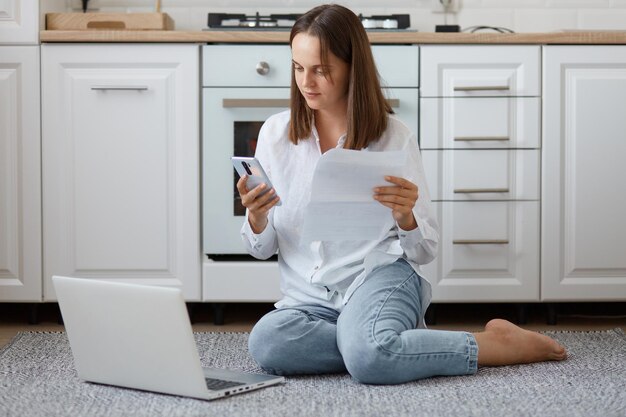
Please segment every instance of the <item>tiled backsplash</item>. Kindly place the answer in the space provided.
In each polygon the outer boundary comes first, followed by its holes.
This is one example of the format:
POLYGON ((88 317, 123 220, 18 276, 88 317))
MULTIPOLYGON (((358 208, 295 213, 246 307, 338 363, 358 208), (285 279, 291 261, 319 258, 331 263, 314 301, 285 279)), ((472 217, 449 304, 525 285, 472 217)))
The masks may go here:
MULTIPOLYGON (((474 26, 496 26, 508 28, 518 32, 546 32, 562 30, 626 30, 626 0, 453 0, 458 2, 458 13, 448 16, 448 24, 459 24, 462 29, 474 26)), ((207 12, 248 13, 258 11, 262 14, 279 13, 300 13, 324 2, 307 0, 161 0, 162 11, 167 13, 174 19, 177 30, 199 30, 206 28, 207 12)), ((366 15, 379 14, 406 13, 411 14, 411 28, 426 32, 433 32, 435 25, 444 23, 444 15, 432 12, 432 6, 439 0, 346 0, 340 3, 356 12, 366 15), (379 7, 382 2, 385 6, 379 7)), ((104 12, 145 12, 154 11, 156 0, 90 0, 89 7, 104 12)), ((80 8, 81 0, 66 0, 67 11, 80 8)))

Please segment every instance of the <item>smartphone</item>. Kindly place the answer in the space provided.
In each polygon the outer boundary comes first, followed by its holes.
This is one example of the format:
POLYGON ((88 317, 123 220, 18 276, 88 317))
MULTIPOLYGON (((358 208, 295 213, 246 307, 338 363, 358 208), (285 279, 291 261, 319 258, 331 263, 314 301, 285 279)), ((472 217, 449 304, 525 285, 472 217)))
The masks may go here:
MULTIPOLYGON (((232 156, 231 160, 234 167, 240 177, 248 175, 247 186, 250 190, 263 183, 266 184, 266 190, 260 195, 263 195, 271 189, 274 188, 269 178, 258 160, 254 157, 242 157, 232 156)), ((281 205, 280 199, 277 204, 277 206, 281 205)))

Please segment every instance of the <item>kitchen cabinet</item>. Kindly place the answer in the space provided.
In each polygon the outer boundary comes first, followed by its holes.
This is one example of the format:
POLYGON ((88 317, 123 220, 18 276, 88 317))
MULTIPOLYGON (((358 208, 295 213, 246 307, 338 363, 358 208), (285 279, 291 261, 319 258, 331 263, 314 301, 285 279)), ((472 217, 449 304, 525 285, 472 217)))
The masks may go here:
POLYGON ((42 293, 42 285, 41 264, 42 260, 41 245, 42 234, 41 229, 40 109, 39 74, 39 46, 0 46, 0 301, 41 301, 42 293))
POLYGON ((425 170, 440 228, 440 248, 438 258, 422 268, 433 285, 433 302, 539 301, 539 289, 540 131, 541 76, 540 46, 449 46, 427 46, 420 47, 421 62, 420 141, 425 170))
POLYGON ((201 265, 199 195, 199 46, 190 44, 46 44, 41 47, 43 132, 42 146, 43 192, 43 246, 44 300, 56 300, 50 276, 60 275, 179 287, 188 301, 201 299, 201 265))
POLYGON ((544 72, 544 86, 542 188, 541 269, 542 301, 582 301, 605 300, 622 301, 626 299, 626 189, 624 185, 626 150, 626 120, 624 113, 626 106, 626 46, 545 46, 543 52, 544 72))
POLYGON ((36 45, 39 41, 39 0, 4 0, 0 2, 0 44, 24 45, 29 44, 36 45))

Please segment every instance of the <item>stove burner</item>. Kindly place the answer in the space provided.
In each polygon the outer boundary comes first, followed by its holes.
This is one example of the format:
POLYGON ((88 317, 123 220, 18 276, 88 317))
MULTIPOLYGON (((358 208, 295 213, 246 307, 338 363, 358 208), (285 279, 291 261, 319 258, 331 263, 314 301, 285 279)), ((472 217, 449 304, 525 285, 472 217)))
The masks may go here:
MULTIPOLYGON (((268 16, 261 16, 258 11, 254 15, 219 13, 208 13, 208 27, 211 29, 225 29, 254 30, 271 29, 286 30, 290 29, 301 14, 271 14, 268 16)), ((366 30, 379 30, 383 31, 390 30, 408 29, 410 26, 410 15, 406 14, 377 15, 369 17, 365 17, 361 14, 358 15, 366 30)))
POLYGON ((249 16, 242 14, 214 13, 209 13, 208 18, 208 24, 209 28, 220 29, 230 28, 245 29, 281 28, 286 29, 290 29, 301 14, 272 14, 268 16, 261 16, 257 11, 255 15, 249 16))

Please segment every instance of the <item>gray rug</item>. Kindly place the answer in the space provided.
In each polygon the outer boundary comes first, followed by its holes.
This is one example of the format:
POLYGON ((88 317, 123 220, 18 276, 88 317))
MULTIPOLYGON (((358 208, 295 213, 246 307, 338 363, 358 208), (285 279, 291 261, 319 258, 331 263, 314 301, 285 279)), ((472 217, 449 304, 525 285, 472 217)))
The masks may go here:
MULTIPOLYGON (((568 348, 570 358, 566 361, 494 368, 481 368, 476 376, 433 378, 397 386, 367 386, 356 383, 347 375, 330 375, 287 378, 286 384, 211 402, 150 393, 81 382, 77 378, 65 333, 20 332, 0 353, 0 416, 210 416, 298 416, 458 416, 626 416, 626 336, 620 329, 597 332, 546 332, 568 348)), ((261 372, 247 354, 247 333, 195 333, 201 357, 205 366, 236 368, 249 371, 261 372)))

